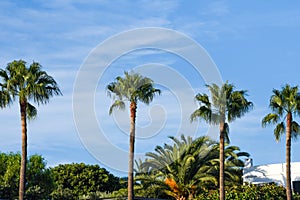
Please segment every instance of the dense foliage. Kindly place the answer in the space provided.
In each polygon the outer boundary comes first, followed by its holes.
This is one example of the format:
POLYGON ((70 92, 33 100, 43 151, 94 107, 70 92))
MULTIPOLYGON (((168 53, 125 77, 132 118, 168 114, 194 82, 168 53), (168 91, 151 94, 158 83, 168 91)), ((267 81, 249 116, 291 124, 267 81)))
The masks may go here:
MULTIPOLYGON (((219 144, 204 136, 194 140, 190 137, 185 138, 183 134, 180 140, 170 136, 170 138, 174 144, 165 144, 163 147, 158 145, 155 149, 155 152, 150 152, 146 154, 147 158, 144 162, 141 161, 137 162, 137 173, 136 180, 139 180, 140 191, 147 191, 148 195, 152 192, 153 197, 160 197, 167 195, 176 199, 190 199, 195 197, 202 189, 204 187, 211 189, 215 189, 218 187, 219 165, 219 144)), ((239 148, 235 146, 226 146, 224 153, 225 157, 225 177, 226 185, 237 185, 242 184, 242 168, 244 164, 240 157, 249 156, 249 154, 245 152, 241 152, 239 148)))
MULTIPOLYGON (((228 187, 226 189, 226 199, 231 200, 281 200, 286 199, 286 195, 285 188, 281 186, 278 186, 274 184, 265 184, 263 185, 244 185, 228 187)), ((219 194, 218 190, 211 190, 203 189, 200 195, 199 195, 194 199, 201 200, 218 200, 219 198, 219 194)), ((300 195, 294 193, 293 198, 295 200, 300 200, 300 195)))
POLYGON ((76 163, 72 164, 66 164, 57 166, 51 169, 55 183, 57 188, 52 194, 54 199, 60 199, 68 197, 74 199, 72 198, 78 199, 78 197, 92 193, 101 192, 110 192, 121 189, 121 186, 118 178, 109 173, 105 168, 101 168, 97 165, 87 165, 83 163, 78 164, 76 163))
MULTIPOLYGON (((25 198, 30 200, 55 199, 77 199, 85 197, 98 195, 98 196, 118 190, 122 187, 122 182, 116 177, 111 174, 105 169, 95 165, 75 164, 77 163, 60 165, 50 169, 46 167, 46 163, 43 157, 39 155, 31 155, 27 162, 26 187, 26 193, 25 198)), ((20 167, 21 155, 18 153, 0 153, 0 199, 18 199, 18 191, 20 167)), ((123 182, 124 187, 127 185, 123 182)))
MULTIPOLYGON (((46 163, 44 159, 39 155, 33 155, 29 157, 27 164, 27 168, 26 181, 27 179, 26 188, 26 194, 25 198, 34 200, 35 199, 47 199, 54 188, 54 185, 51 174, 49 169, 46 168, 46 163)), ((0 199, 18 199, 18 190, 19 180, 20 166, 21 156, 19 153, 13 154, 15 153, 4 154, 6 153, 0 153, 0 199)))

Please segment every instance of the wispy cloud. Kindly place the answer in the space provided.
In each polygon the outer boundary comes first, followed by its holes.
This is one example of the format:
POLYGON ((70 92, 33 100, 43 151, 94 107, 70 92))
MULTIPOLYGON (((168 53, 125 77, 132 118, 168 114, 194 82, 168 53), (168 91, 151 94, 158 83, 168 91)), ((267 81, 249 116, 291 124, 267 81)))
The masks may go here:
MULTIPOLYGON (((151 1, 145 0, 132 2, 118 0, 113 2, 98 0, 86 1, 82 0, 50 1, 42 1, 34 0, 25 2, 4 0, 0 2, 0 63, 2 67, 14 59, 23 59, 30 63, 34 60, 40 62, 46 71, 55 78, 61 87, 64 96, 54 98, 48 105, 38 107, 39 114, 37 119, 29 124, 30 152, 41 152, 52 165, 60 162, 79 161, 85 157, 91 162, 96 162, 83 148, 74 123, 72 101, 73 85, 76 80, 78 70, 92 49, 109 37, 132 28, 154 27, 158 26, 181 31, 201 43, 205 42, 212 49, 226 48, 216 56, 224 56, 222 71, 239 77, 242 81, 247 75, 240 67, 236 72, 228 66, 235 63, 231 60, 251 59, 254 65, 260 66, 264 59, 242 54, 229 55, 232 42, 238 40, 248 41, 256 47, 248 51, 257 52, 263 39, 260 38, 261 30, 273 29, 276 31, 266 33, 270 37, 279 30, 298 30, 300 13, 298 7, 287 4, 257 7, 257 2, 233 4, 227 1, 206 2, 202 1, 151 1), (262 40, 250 40, 255 37, 262 40), (62 155, 67 155, 65 159, 62 155)), ((127 152, 128 139, 124 132, 128 131, 128 112, 117 113, 119 127, 115 123, 115 119, 107 113, 111 100, 105 95, 105 86, 117 76, 122 74, 124 70, 138 69, 155 80, 163 90, 163 95, 157 98, 150 107, 139 106, 138 127, 138 133, 141 137, 137 143, 137 150, 141 153, 152 150, 155 145, 168 142, 167 135, 180 134, 188 134, 194 130, 196 124, 189 124, 189 114, 198 106, 193 100, 193 96, 198 92, 206 91, 200 87, 204 85, 203 77, 181 57, 160 51, 144 50, 129 53, 117 59, 110 65, 101 78, 97 77, 93 92, 94 101, 88 102, 94 104, 95 125, 88 127, 87 135, 94 148, 100 148, 102 157, 106 152, 110 157, 110 162, 117 165, 116 152, 110 154, 98 136, 99 124, 104 126, 103 130, 110 134, 106 139, 122 151, 127 152), (164 71, 168 66, 174 73, 182 76, 170 76, 169 71, 164 71), (148 64, 159 67, 147 73, 148 64), (177 98, 186 95, 184 106, 177 98), (151 129, 159 133, 151 138, 151 129), (180 130, 177 134, 181 121, 185 121, 180 130), (174 84, 184 81, 190 84, 174 84), (186 92, 191 88, 192 92, 186 92)), ((257 147, 266 141, 256 139, 262 137, 266 140, 270 140, 268 148, 276 148, 271 129, 262 129, 260 125, 261 116, 268 111, 264 108, 254 108, 256 109, 231 125, 232 141, 236 142, 247 150, 259 154, 257 147)), ((19 108, 17 104, 0 111, 0 120, 4 128, 1 132, 1 151, 12 151, 19 150, 20 140, 19 108)), ((179 52, 190 48, 181 44, 176 39, 168 41, 168 35, 149 35, 145 32, 145 37, 150 44, 170 45, 179 52)), ((131 41, 123 40, 105 50, 107 54, 100 58, 96 55, 94 59, 96 68, 103 65, 111 55, 119 50, 131 41)), ((268 71, 285 71, 286 77, 297 76, 297 67, 291 68, 292 74, 277 65, 278 61, 273 54, 267 64, 273 67, 268 71)), ((260 91, 266 91, 264 87, 266 80, 261 81, 261 85, 256 84, 256 77, 251 77, 247 83, 260 91)), ((206 123, 200 122, 197 135, 205 134, 209 127, 206 123)), ((296 57, 298 50, 285 41, 291 53, 290 58, 296 57)), ((246 48, 253 48, 242 44, 235 44, 235 48, 242 52, 246 48)), ((81 86, 86 89, 93 83, 88 77, 81 86)), ((282 78, 281 73, 272 79, 272 83, 282 78)), ((258 155, 258 160, 264 161, 266 154, 258 155)), ((268 43, 266 50, 278 49, 268 43)), ((297 83, 298 78, 294 77, 286 80, 297 83)), ((286 58, 282 60, 290 62, 292 67, 297 65, 286 58)), ((131 40, 142 43, 137 36, 131 40)), ((91 91, 85 91, 79 95, 88 95, 91 91)), ((85 118, 87 126, 93 120, 85 118)), ((299 149, 299 141, 293 148, 299 149)), ((81 107, 83 113, 88 106, 81 107)), ((93 75, 97 76, 97 71, 92 71, 93 75)), ((252 92, 259 96, 259 91, 252 92)), ((124 164, 128 156, 124 156, 124 164)), ((251 65, 248 70, 253 70, 251 65)), ((195 58, 200 56, 195 54, 195 58)))

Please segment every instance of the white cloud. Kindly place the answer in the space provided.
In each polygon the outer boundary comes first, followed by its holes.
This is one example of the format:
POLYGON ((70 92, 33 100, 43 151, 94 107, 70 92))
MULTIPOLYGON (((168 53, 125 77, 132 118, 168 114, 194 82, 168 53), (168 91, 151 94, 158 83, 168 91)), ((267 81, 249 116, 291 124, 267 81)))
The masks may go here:
MULTIPOLYGON (((30 144, 30 151, 45 154, 49 164, 82 160, 86 158, 91 162, 95 162, 84 149, 82 145, 73 121, 72 104, 73 83, 76 79, 77 71, 91 50, 98 44, 114 34, 133 28, 159 26, 179 30, 201 42, 206 42, 211 48, 224 45, 226 39, 246 38, 255 31, 265 27, 280 27, 296 28, 299 24, 297 18, 299 11, 296 7, 292 9, 282 9, 274 8, 252 11, 251 5, 247 9, 242 6, 234 6, 226 1, 189 3, 181 1, 140 1, 136 2, 122 1, 91 1, 87 2, 83 0, 67 1, 36 1, 16 2, 4 0, 0 2, 0 62, 2 67, 12 60, 21 58, 29 62, 33 60, 40 62, 46 71, 55 78, 61 87, 65 96, 53 98, 48 105, 38 107, 39 113, 38 118, 29 124, 30 144)), ((107 70, 107 74, 98 82, 99 86, 95 85, 95 110, 98 121, 94 124, 103 124, 110 135, 108 139, 115 145, 123 151, 127 151, 128 138, 115 125, 113 117, 107 114, 110 101, 106 94, 97 91, 103 90, 108 81, 112 81, 115 76, 132 67, 137 68, 153 61, 172 68, 187 79, 194 91, 200 92, 204 83, 202 78, 194 75, 198 72, 188 69, 186 64, 173 56, 147 51, 141 51, 126 55, 107 70), (150 58, 143 59, 150 54, 150 58)), ((139 106, 138 131, 148 128, 158 130, 159 134, 147 139, 140 139, 137 143, 137 150, 140 152, 152 150, 155 145, 168 142, 167 135, 175 135, 179 127, 179 123, 184 119, 188 120, 189 114, 198 106, 193 100, 194 92, 182 110, 174 94, 166 91, 149 106, 139 106), (149 109, 154 105, 162 106, 165 110, 165 116, 162 110, 157 109, 150 118, 149 109), (159 131, 160 126, 164 128, 159 131)), ((267 153, 260 155, 257 146, 264 145, 259 138, 270 139, 270 148, 276 148, 271 129, 262 129, 260 125, 261 116, 265 113, 265 109, 255 108, 256 109, 230 125, 232 142, 238 141, 243 147, 252 150, 262 161, 267 153)), ((3 129, 1 133, 1 150, 10 150, 14 151, 20 149, 20 127, 18 105, 16 104, 10 108, 0 111, 0 121, 3 129)), ((159 35, 148 38, 148 42, 154 44, 172 45, 173 50, 180 51, 186 50, 175 40, 167 40, 169 35, 159 35)), ((100 58, 95 58, 95 68, 106 62, 108 57, 119 50, 131 41, 119 41, 116 45, 105 50, 107 54, 100 58)), ((89 141, 93 142, 93 146, 104 144, 95 133, 99 127, 92 125, 88 130, 89 141)), ((175 83, 172 90, 176 95, 185 94, 187 87, 175 83)), ((157 82, 168 78, 167 73, 157 70, 153 77, 157 82)), ((197 125, 186 122, 182 128, 182 132, 188 134, 197 125)), ((201 122, 197 135, 204 134, 208 128, 207 123, 201 122)), ((121 127, 128 131, 128 118, 122 118, 119 122, 121 127)), ((82 88, 87 87, 94 83, 88 77, 84 82, 82 88)), ((114 160, 119 154, 105 152, 114 160)), ((296 142, 294 146, 297 152, 300 142, 296 142)), ((150 131, 142 133, 146 137, 151 135, 150 131)), ((87 125, 92 123, 91 119, 85 119, 87 125)), ((87 106, 83 106, 80 110, 83 114, 87 106)), ((222 68, 230 73, 230 68, 222 68)), ((123 156, 125 164, 127 156, 123 156)), ((144 37, 149 37, 146 32, 144 37)), ((226 56, 226 52, 221 52, 226 56)), ((140 43, 146 42, 139 40, 140 43)))

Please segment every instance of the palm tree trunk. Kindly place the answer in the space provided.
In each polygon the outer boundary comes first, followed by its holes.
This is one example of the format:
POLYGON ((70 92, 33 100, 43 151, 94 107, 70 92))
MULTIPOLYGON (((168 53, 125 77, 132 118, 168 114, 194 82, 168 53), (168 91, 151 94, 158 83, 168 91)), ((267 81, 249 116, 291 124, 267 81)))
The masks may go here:
POLYGON ((194 196, 193 193, 190 193, 188 199, 191 200, 192 200, 194 196))
POLYGON ((287 200, 292 200, 291 182, 291 169, 290 165, 291 161, 291 132, 292 114, 290 113, 287 114, 286 125, 287 123, 286 132, 286 192, 287 200))
POLYGON ((224 132, 225 124, 223 120, 221 120, 220 125, 220 133, 219 156, 220 161, 219 172, 219 186, 220 200, 225 200, 225 192, 224 175, 224 132))
POLYGON ((27 101, 22 101, 23 102, 20 102, 21 121, 22 139, 22 151, 20 171, 19 190, 19 200, 23 200, 24 199, 25 191, 25 181, 26 171, 27 153, 27 131, 26 112, 27 101))
POLYGON ((136 112, 137 106, 136 102, 131 102, 130 105, 130 133, 129 154, 129 158, 128 177, 128 200, 133 200, 134 198, 134 185, 133 172, 134 156, 134 152, 135 134, 135 126, 136 112))

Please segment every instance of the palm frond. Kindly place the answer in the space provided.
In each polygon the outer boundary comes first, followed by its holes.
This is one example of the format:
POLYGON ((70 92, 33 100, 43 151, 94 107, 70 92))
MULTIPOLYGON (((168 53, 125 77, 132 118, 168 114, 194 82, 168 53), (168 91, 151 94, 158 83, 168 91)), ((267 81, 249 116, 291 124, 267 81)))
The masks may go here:
POLYGON ((282 135, 284 134, 286 129, 285 126, 284 122, 280 122, 282 123, 278 123, 275 128, 274 131, 274 133, 276 141, 279 141, 281 136, 282 135))
POLYGON ((211 123, 212 121, 212 113, 211 109, 205 106, 201 106, 201 107, 192 113, 190 117, 191 122, 197 119, 197 118, 204 119, 206 122, 211 123))
POLYGON ((4 90, 0 90, 0 108, 3 108, 10 105, 11 102, 12 104, 12 100, 10 95, 8 94, 10 93, 4 90))
POLYGON ((300 128, 299 124, 295 121, 294 120, 291 124, 292 138, 295 140, 299 137, 300 133, 300 128))
POLYGON ((28 103, 27 102, 26 110, 27 118, 30 120, 32 120, 36 118, 37 114, 37 110, 32 104, 28 103))
POLYGON ((125 109, 125 105, 124 101, 120 100, 115 100, 113 104, 110 106, 109 111, 110 116, 111 115, 114 109, 118 109, 123 110, 125 109))
POLYGON ((262 120, 262 126, 265 127, 270 124, 277 124, 279 122, 280 118, 280 116, 278 114, 274 113, 270 113, 266 115, 262 120))

